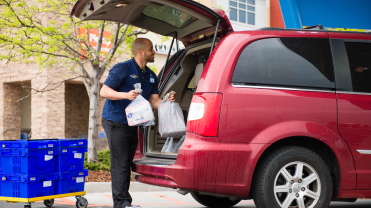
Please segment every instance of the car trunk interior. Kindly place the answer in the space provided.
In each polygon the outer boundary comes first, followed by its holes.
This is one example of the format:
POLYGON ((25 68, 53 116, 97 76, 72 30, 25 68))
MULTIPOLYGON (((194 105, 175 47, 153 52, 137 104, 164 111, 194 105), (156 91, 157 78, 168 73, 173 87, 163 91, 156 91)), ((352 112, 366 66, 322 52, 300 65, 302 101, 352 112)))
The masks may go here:
MULTIPOLYGON (((188 112, 192 97, 196 90, 198 81, 206 62, 209 55, 212 42, 197 46, 187 50, 185 55, 180 62, 180 63, 172 73, 170 77, 164 87, 160 95, 161 98, 168 93, 172 91, 176 91, 176 101, 180 106, 183 112, 185 123, 187 125, 187 118, 188 112)), ((176 157, 177 153, 168 152, 162 153, 161 151, 165 143, 167 138, 163 137, 159 134, 158 119, 158 114, 157 110, 154 111, 155 117, 155 125, 148 128, 147 134, 145 136, 146 144, 146 153, 150 155, 170 157, 176 157)), ((181 137, 174 137, 174 143, 178 143, 181 137)))

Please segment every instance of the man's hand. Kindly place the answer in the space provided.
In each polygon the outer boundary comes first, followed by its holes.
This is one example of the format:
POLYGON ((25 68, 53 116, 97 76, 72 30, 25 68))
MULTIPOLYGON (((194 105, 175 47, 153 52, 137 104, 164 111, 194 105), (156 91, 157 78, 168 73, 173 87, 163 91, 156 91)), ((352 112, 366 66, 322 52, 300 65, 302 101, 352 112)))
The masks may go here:
POLYGON ((174 92, 170 95, 169 100, 171 102, 175 102, 175 96, 176 92, 174 92))
POLYGON ((139 95, 139 92, 136 90, 132 90, 128 92, 127 95, 127 99, 132 101, 133 100, 139 95))
MULTIPOLYGON (((162 100, 159 96, 159 94, 152 94, 151 93, 150 98, 149 100, 153 109, 158 109, 158 106, 162 100)), ((171 102, 175 102, 175 92, 173 92, 169 97, 169 101, 171 102)), ((166 97, 165 95, 164 97, 166 97)))

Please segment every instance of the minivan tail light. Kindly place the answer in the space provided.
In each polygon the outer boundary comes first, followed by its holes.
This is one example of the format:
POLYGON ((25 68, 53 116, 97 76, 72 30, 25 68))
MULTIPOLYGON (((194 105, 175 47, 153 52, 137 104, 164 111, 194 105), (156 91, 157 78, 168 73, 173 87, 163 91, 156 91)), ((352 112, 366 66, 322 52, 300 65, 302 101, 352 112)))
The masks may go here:
POLYGON ((193 132, 200 135, 205 136, 217 136, 218 132, 218 128, 220 107, 222 99, 222 94, 218 93, 197 93, 193 95, 192 101, 190 105, 187 121, 187 131, 193 132))

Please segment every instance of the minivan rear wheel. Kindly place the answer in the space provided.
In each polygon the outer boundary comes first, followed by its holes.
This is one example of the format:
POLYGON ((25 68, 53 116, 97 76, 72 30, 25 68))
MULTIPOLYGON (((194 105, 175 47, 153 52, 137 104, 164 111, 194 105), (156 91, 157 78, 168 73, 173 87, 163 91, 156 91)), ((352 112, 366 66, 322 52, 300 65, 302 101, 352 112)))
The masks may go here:
POLYGON ((214 208, 226 208, 231 207, 239 203, 242 200, 233 200, 233 201, 226 197, 218 197, 207 195, 200 195, 198 192, 192 191, 191 194, 194 199, 199 203, 207 207, 214 208))
POLYGON ((332 180, 329 169, 321 157, 311 150, 301 147, 287 147, 276 150, 269 155, 259 164, 256 174, 254 176, 253 192, 254 201, 257 208, 264 208, 268 207, 275 208, 287 208, 291 207, 300 208, 327 208, 330 202, 332 194, 332 180))

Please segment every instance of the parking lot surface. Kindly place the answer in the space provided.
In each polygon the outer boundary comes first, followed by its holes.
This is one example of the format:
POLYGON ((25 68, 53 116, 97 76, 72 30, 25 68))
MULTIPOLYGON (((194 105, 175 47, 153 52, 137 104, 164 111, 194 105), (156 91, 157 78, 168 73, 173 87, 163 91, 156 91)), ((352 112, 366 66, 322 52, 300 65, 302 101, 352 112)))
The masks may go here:
MULTIPOLYGON (((133 203, 139 205, 143 208, 201 208, 205 207, 195 201, 190 194, 185 196, 181 195, 174 191, 157 191, 153 192, 132 192, 131 194, 133 198, 133 203)), ((108 192, 104 193, 89 193, 85 196, 89 203, 88 207, 103 208, 112 208, 113 204, 111 196, 111 193, 108 192)), ((371 208, 371 199, 367 200, 363 199, 353 203, 343 202, 335 202, 331 203, 330 208, 371 208)), ((74 208, 76 201, 74 197, 69 197, 65 198, 55 199, 55 204, 51 207, 58 208, 74 208)), ((239 208, 256 208, 252 200, 244 200, 234 207, 239 208)), ((23 208, 23 205, 20 203, 12 203, 0 202, 0 208, 23 208)), ((32 208, 45 208, 43 202, 32 203, 32 208)))

